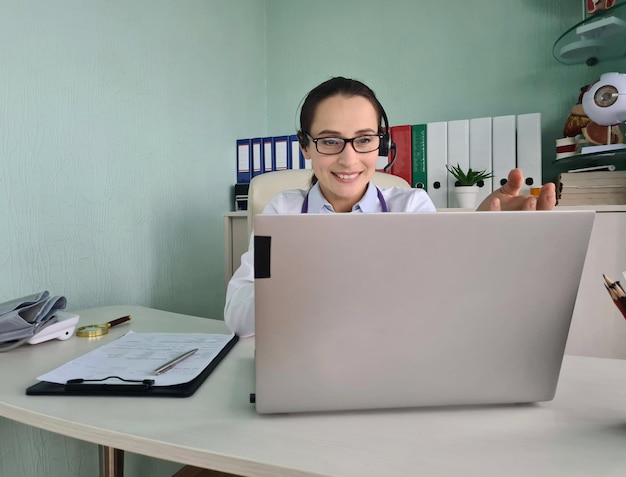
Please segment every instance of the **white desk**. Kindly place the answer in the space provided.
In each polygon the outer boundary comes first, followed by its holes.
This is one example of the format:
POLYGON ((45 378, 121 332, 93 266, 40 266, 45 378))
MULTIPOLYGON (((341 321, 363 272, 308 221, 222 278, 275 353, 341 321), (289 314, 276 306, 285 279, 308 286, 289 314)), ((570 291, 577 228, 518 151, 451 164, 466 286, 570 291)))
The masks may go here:
POLYGON ((0 356, 0 415, 33 426, 94 443, 154 457, 237 474, 255 476, 444 476, 606 476, 626 475, 626 361, 566 356, 555 400, 535 405, 399 410, 392 411, 265 416, 257 415, 248 400, 253 388, 253 338, 240 341, 192 398, 59 397, 27 396, 23 393, 36 376, 132 329, 136 331, 225 332, 223 322, 136 307, 119 306, 80 311, 82 324, 103 322, 131 312, 133 318, 128 327, 121 325, 98 342, 75 338, 19 348, 0 356))

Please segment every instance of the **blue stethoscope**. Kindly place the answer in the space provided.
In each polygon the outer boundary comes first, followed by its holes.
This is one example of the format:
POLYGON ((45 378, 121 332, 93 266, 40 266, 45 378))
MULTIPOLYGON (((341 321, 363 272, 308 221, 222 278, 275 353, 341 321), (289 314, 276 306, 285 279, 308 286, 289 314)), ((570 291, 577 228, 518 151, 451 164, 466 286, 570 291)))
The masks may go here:
MULTIPOLYGON (((382 212, 388 212, 388 208, 385 200, 382 194, 382 193, 378 187, 376 187, 377 195, 378 198, 381 205, 382 212)), ((308 213, 308 204, 309 194, 307 191, 307 194, 301 208, 301 213, 308 213)))

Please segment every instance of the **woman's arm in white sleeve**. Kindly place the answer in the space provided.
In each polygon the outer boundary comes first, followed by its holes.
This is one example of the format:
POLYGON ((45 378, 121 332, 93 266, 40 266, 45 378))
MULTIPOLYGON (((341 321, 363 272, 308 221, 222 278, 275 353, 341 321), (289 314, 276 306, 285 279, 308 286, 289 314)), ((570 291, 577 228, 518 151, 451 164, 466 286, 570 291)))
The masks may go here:
MULTIPOLYGON (((241 264, 229 282, 227 289, 224 312, 224 319, 228 328, 240 337, 252 336, 255 332, 254 285, 254 252, 253 241, 254 233, 251 234, 249 248, 241 257, 241 264)), ((274 197, 263 210, 262 214, 299 213, 307 191, 293 190, 283 192, 274 197)))
POLYGON ((241 265, 235 272, 228 285, 226 295, 224 314, 224 319, 227 326, 231 331, 241 337, 254 336, 254 253, 252 235, 250 238, 249 250, 241 256, 241 265))

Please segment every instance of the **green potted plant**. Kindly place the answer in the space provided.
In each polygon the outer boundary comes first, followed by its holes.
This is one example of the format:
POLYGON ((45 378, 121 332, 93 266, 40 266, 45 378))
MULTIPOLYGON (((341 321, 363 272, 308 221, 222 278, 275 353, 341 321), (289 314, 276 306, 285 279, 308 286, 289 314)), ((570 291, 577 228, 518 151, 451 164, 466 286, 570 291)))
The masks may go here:
POLYGON ((447 170, 455 179, 455 190, 457 201, 457 206, 463 208, 471 208, 475 207, 476 198, 480 189, 484 185, 484 181, 494 177, 493 173, 485 170, 473 170, 471 167, 464 171, 457 162, 457 166, 446 165, 447 170))

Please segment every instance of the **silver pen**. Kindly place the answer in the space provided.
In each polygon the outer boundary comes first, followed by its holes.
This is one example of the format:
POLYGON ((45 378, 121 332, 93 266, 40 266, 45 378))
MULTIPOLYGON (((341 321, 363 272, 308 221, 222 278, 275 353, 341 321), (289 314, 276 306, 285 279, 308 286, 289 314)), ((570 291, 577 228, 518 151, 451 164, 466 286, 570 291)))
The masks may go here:
POLYGON ((167 371, 176 365, 192 355, 199 350, 197 349, 193 349, 188 351, 166 363, 155 370, 154 372, 157 376, 167 371))

